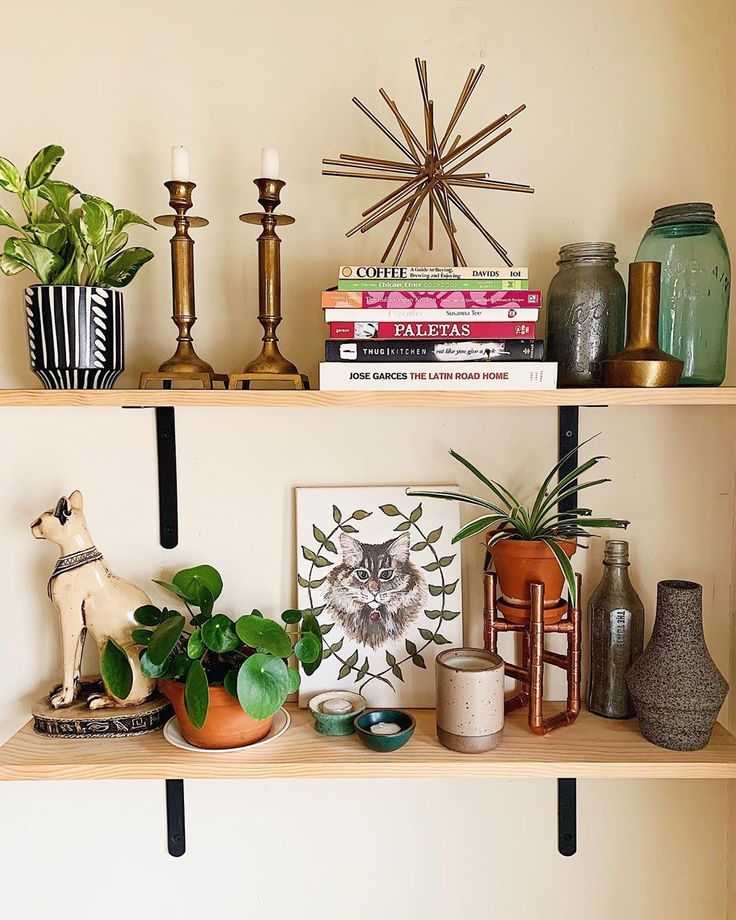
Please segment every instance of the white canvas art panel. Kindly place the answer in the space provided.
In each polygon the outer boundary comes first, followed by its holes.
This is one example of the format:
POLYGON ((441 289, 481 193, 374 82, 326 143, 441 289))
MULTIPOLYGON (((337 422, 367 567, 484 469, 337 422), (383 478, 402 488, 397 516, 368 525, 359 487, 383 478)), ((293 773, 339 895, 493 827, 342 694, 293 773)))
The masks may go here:
MULTIPOLYGON (((323 662, 311 676, 303 673, 298 702, 304 707, 312 696, 325 690, 344 689, 362 693, 371 707, 392 706, 426 708, 435 706, 435 657, 444 648, 463 645, 460 548, 450 542, 460 526, 459 507, 454 502, 407 497, 407 486, 298 488, 296 492, 298 576, 298 606, 314 612, 322 629, 325 646, 323 662)), ((432 489, 454 488, 443 485, 421 487, 432 489)))

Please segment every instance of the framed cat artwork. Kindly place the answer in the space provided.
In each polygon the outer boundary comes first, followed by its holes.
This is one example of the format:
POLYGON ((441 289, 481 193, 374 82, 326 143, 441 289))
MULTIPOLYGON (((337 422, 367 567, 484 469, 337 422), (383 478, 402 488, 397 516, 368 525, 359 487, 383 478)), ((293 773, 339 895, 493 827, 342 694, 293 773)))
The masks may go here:
POLYGON ((460 553, 450 540, 460 527, 458 504, 440 501, 418 502, 405 494, 408 486, 374 487, 297 488, 296 492, 298 607, 315 613, 325 641, 322 664, 313 675, 302 674, 299 701, 303 707, 317 692, 342 688, 364 694, 370 706, 434 707, 435 703, 435 657, 444 647, 463 645, 460 553))

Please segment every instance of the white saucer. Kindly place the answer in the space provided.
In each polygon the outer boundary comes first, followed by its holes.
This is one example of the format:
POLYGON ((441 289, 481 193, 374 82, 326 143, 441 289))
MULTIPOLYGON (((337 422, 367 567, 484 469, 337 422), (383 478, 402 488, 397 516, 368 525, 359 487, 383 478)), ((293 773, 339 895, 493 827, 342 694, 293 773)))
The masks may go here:
POLYGON ((164 738, 173 745, 184 750, 200 753, 209 753, 207 754, 241 751, 254 748, 267 743, 282 735, 289 727, 291 720, 290 714, 283 707, 274 715, 272 725, 268 734, 260 740, 251 744, 230 748, 206 749, 188 743, 183 737, 176 716, 172 717, 165 725, 163 731, 164 738))

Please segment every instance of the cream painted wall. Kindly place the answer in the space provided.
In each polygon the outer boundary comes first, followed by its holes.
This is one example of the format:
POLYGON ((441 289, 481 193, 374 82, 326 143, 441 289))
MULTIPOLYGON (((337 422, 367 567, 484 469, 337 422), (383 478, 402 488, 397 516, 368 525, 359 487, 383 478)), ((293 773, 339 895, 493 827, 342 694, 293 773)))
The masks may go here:
MULTIPOLYGON (((375 259, 386 235, 346 240, 343 234, 375 194, 373 188, 319 177, 320 157, 345 152, 385 153, 386 146, 349 100, 355 93, 371 105, 381 85, 417 115, 412 56, 426 56, 438 106, 445 112, 469 67, 483 59, 488 69, 465 120, 469 130, 524 101, 530 107, 489 162, 496 174, 536 185, 535 197, 478 195, 471 202, 539 287, 547 287, 559 244, 589 237, 616 240, 623 263, 631 259, 654 206, 688 198, 712 199, 731 243, 736 216, 730 175, 733 19, 731 2, 542 2, 384 3, 283 2, 264 8, 242 3, 59 4, 38 0, 33 16, 45 26, 29 48, 21 9, 4 13, 6 73, 14 75, 25 100, 5 119, 1 153, 22 163, 43 143, 61 142, 68 151, 61 176, 150 216, 165 211, 169 145, 191 146, 198 210, 213 223, 197 235, 198 347, 224 370, 235 370, 257 350, 255 234, 236 217, 253 206, 260 145, 279 146, 287 184, 283 206, 298 222, 284 231, 284 351, 313 375, 324 335, 316 300, 340 262, 375 259)), ((189 853, 177 862, 164 855, 163 784, 0 784, 0 905, 13 916, 123 919, 134 909, 186 918, 263 909, 279 920, 300 912, 310 918, 501 916, 560 918, 720 920, 726 912, 726 783, 581 782, 579 856, 565 861, 555 853, 555 782, 187 783, 189 853), (191 882, 221 876, 223 865, 233 883, 214 895, 191 882), (318 866, 343 858, 336 880, 318 866), (137 878, 128 895, 109 893, 137 878), (252 907, 244 885, 257 888, 252 907)), ((147 410, 3 410, 2 583, 11 585, 0 648, 0 739, 26 720, 30 703, 56 676, 57 639, 44 585, 54 559, 52 547, 31 542, 27 523, 66 490, 84 489, 93 534, 115 570, 139 583, 206 558, 224 570, 226 605, 271 611, 294 601, 293 486, 446 481, 457 474, 445 451, 455 446, 518 487, 537 480, 554 458, 557 419, 553 410, 178 411, 182 540, 173 553, 158 547, 152 413, 147 410)), ((719 667, 728 673, 731 522, 734 494, 734 418, 724 409, 588 409, 582 415, 583 435, 603 431, 598 447, 613 458, 614 483, 599 490, 595 509, 631 518, 632 572, 652 619, 656 580, 677 575, 704 583, 707 639, 719 667)), ((127 294, 129 385, 171 351, 167 233, 140 232, 158 256, 127 294)), ((19 278, 0 284, 0 386, 35 386, 27 367, 19 278)), ((480 641, 479 546, 464 550, 466 638, 480 641)), ((580 561, 589 591, 598 577, 601 546, 580 561)), ((489 261, 480 239, 463 235, 470 262, 489 261)), ((407 260, 425 259, 418 240, 407 260)))

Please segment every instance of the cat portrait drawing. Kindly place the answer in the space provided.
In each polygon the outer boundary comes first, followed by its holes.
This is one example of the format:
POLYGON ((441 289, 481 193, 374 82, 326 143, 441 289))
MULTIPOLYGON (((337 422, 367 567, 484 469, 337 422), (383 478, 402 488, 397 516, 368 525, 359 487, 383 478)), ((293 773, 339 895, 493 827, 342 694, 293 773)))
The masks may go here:
POLYGON ((325 596, 328 614, 339 624, 346 636, 357 642, 374 650, 403 637, 409 627, 423 611, 427 601, 427 585, 423 573, 410 561, 410 538, 407 532, 383 543, 375 544, 362 542, 343 532, 339 539, 342 560, 333 568, 327 578, 328 586, 325 596))

